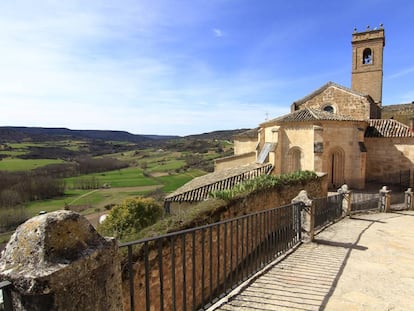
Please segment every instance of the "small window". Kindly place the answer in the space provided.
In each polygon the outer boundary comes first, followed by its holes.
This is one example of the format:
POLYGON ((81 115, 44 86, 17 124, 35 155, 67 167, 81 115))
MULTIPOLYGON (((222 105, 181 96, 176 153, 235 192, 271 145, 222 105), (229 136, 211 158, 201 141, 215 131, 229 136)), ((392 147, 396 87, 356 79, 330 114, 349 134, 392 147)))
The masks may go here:
POLYGON ((329 105, 328 105, 324 107, 323 110, 330 113, 334 113, 334 109, 333 106, 329 105))
POLYGON ((372 52, 370 48, 366 48, 363 52, 363 64, 372 64, 372 52))

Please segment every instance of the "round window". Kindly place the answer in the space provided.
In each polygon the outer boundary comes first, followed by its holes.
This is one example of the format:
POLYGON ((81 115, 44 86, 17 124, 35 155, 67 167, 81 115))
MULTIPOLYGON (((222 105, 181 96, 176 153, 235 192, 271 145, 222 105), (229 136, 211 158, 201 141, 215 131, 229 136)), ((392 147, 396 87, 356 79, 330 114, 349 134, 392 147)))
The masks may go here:
POLYGON ((330 113, 334 113, 334 108, 330 105, 328 105, 324 107, 323 110, 330 113))

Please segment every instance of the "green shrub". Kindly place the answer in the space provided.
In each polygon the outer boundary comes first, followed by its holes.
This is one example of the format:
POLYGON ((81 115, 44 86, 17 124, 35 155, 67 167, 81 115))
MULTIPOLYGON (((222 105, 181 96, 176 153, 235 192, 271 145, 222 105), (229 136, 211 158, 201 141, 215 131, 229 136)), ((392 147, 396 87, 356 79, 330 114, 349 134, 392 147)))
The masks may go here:
POLYGON ((248 180, 238 184, 231 189, 214 191, 210 193, 210 197, 227 201, 231 200, 237 197, 247 195, 259 191, 265 190, 271 188, 277 188, 292 184, 305 183, 313 179, 317 178, 316 173, 309 171, 300 171, 292 173, 279 175, 263 175, 251 180, 248 180))
POLYGON ((122 203, 112 208, 104 222, 99 226, 98 230, 101 234, 115 237, 122 240, 124 238, 135 234, 144 228, 153 224, 162 217, 164 211, 161 205, 158 204, 154 199, 150 198, 137 197, 127 199, 122 203))

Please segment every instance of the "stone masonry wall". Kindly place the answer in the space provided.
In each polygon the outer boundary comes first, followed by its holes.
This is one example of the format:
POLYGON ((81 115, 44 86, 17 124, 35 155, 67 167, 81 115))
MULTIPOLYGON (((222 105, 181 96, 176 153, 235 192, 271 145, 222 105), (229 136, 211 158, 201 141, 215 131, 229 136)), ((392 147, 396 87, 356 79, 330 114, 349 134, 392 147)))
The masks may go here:
POLYGON ((121 276, 118 246, 115 239, 104 238, 98 234, 89 222, 82 215, 69 211, 56 211, 31 218, 16 229, 0 258, 0 280, 7 280, 11 282, 11 291, 13 310, 18 311, 73 311, 77 310, 94 311, 115 311, 122 310, 121 276))
POLYGON ((218 159, 217 158, 214 162, 214 171, 219 171, 231 168, 248 164, 254 163, 256 159, 256 152, 251 152, 249 153, 241 154, 218 159))
MULTIPOLYGON (((245 234, 253 234, 257 231, 268 226, 270 218, 260 218, 259 223, 247 225, 213 227, 202 232, 198 231, 192 235, 178 236, 173 241, 169 240, 161 244, 150 247, 148 258, 151 310, 160 310, 160 266, 162 270, 164 310, 173 310, 173 291, 175 290, 177 310, 183 310, 184 298, 188 309, 192 309, 193 303, 197 308, 210 298, 210 291, 214 297, 217 288, 223 289, 225 282, 230 276, 230 270, 241 264, 242 258, 233 254, 242 254, 242 248, 245 253, 250 246, 235 239, 238 231, 244 230, 245 234), (219 259, 221 255, 227 258, 224 265, 219 259), (192 283, 196 284, 194 298, 192 294, 192 283), (162 263, 160 264, 158 253, 162 253, 162 263), (172 277, 172 270, 175 270, 175 278, 172 277), (183 293, 182 287, 186 287, 186 294, 183 293), (183 257, 185 257, 185 268, 183 268, 183 257), (212 257, 211 266, 208 259, 212 257), (185 269, 185 280, 182 274, 185 269), (193 271, 195 276, 192 280, 193 271)), ((224 220, 271 208, 288 204, 302 189, 306 189, 310 196, 315 197, 326 196, 325 178, 320 178, 305 185, 287 186, 280 190, 262 192, 233 202, 219 212, 219 219, 224 220)), ((135 290, 134 295, 137 310, 145 310, 145 261, 143 256, 134 265, 134 278, 135 290)), ((129 289, 128 280, 124 280, 123 287, 125 310, 129 310, 129 289)), ((289 215, 280 214, 278 222, 283 223, 284 217, 289 215)))
POLYGON ((256 150, 256 146, 258 142, 258 140, 257 136, 253 138, 238 138, 234 140, 234 155, 238 155, 246 153, 255 152, 256 150))
POLYGON ((318 109, 322 110, 326 105, 330 105, 334 107, 336 113, 351 116, 357 119, 362 120, 368 119, 370 115, 370 103, 365 97, 354 95, 350 93, 333 86, 331 86, 325 90, 321 93, 315 96, 302 105, 301 107, 306 107, 318 109))
MULTIPOLYGON (((414 138, 366 138, 365 143, 367 150, 367 181, 385 182, 389 184, 399 183, 399 175, 400 171, 413 170, 414 168, 414 138)), ((412 179, 410 184, 413 184, 412 179)))

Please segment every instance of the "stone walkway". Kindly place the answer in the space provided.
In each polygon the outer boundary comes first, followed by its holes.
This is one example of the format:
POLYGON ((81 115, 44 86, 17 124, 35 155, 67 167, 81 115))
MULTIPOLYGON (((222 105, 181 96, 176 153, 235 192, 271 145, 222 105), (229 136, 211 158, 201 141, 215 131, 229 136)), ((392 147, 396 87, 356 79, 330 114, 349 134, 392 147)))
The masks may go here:
POLYGON ((414 310, 414 211, 397 211, 392 213, 355 215, 352 219, 347 218, 327 228, 316 236, 315 242, 304 244, 284 259, 263 273, 237 294, 216 309, 221 311, 240 310, 358 310, 414 310))

